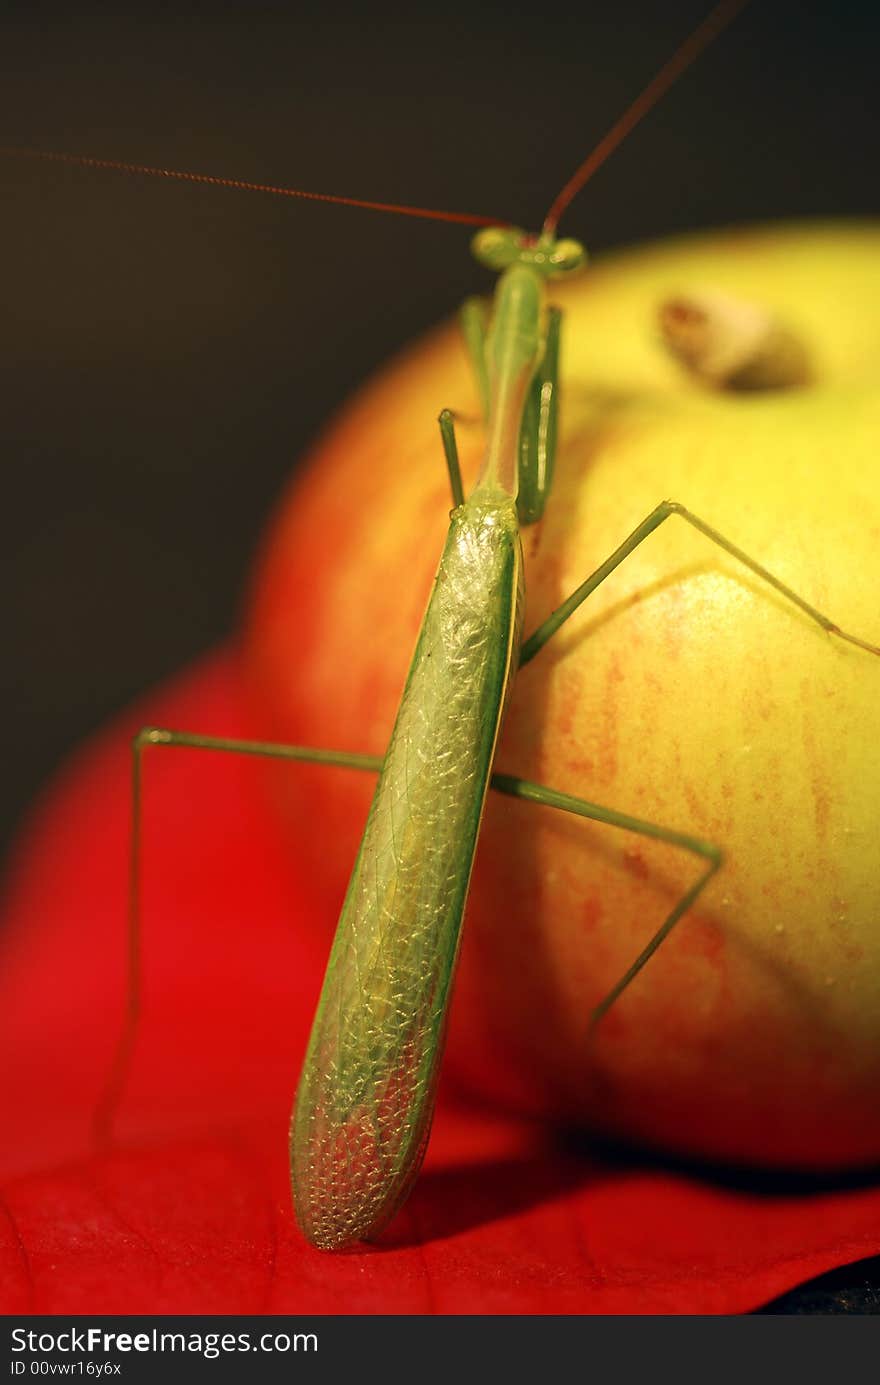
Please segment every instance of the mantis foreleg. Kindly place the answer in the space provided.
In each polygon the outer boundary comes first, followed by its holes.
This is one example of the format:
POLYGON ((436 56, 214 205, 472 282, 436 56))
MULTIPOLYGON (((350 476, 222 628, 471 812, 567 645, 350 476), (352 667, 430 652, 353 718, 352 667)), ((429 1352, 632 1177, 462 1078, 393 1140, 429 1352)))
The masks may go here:
MULTIPOLYGON (((540 519, 551 488, 556 448, 558 404, 558 367, 562 311, 552 305, 547 311, 543 352, 526 396, 519 438, 519 488, 516 505, 521 524, 531 524, 540 519)), ((462 332, 477 384, 484 418, 489 416, 489 379, 486 360, 489 313, 486 301, 478 296, 465 301, 460 312, 462 332)), ((440 417, 440 426, 454 498, 457 492, 458 461, 450 410, 444 410, 440 417)))

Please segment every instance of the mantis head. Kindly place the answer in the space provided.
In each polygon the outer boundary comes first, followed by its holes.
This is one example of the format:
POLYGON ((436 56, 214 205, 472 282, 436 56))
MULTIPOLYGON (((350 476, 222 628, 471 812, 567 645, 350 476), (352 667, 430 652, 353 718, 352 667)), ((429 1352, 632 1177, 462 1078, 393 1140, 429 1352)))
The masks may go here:
POLYGON ((478 232, 472 240, 471 249, 478 262, 495 271, 500 272, 516 264, 523 264, 532 267, 547 278, 557 278, 582 268, 587 257, 584 247, 575 239, 558 239, 545 232, 535 235, 513 227, 491 227, 478 232))

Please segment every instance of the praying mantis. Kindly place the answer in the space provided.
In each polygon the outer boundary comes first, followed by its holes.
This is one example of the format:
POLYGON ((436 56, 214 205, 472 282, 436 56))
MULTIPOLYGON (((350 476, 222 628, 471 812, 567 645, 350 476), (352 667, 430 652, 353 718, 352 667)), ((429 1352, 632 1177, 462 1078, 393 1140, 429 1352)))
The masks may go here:
MULTIPOLYGON (((496 310, 506 327, 488 329, 476 309, 471 309, 467 327, 479 373, 481 361, 491 380, 487 393, 514 399, 496 411, 497 445, 485 474, 484 486, 494 497, 493 523, 487 529, 506 530, 507 539, 498 582, 506 594, 505 622, 493 630, 492 640, 501 657, 501 666, 494 669, 493 713, 484 729, 484 746, 474 796, 465 814, 470 820, 475 837, 509 679, 515 664, 519 641, 516 594, 519 568, 512 528, 512 504, 525 483, 530 489, 525 517, 537 520, 546 497, 547 435, 552 429, 552 400, 554 391, 557 320, 551 317, 546 328, 543 307, 535 300, 531 309, 511 308, 504 296, 514 292, 510 278, 496 310), (538 383, 533 402, 537 423, 530 426, 534 436, 522 480, 515 483, 511 467, 524 399, 538 383), (530 342, 522 360, 510 366, 504 347, 524 334, 530 342), (486 359, 495 354, 495 363, 486 368, 486 359)), ((326 1062, 321 1075, 314 1061, 307 1070, 306 1088, 316 1084, 320 1094, 299 1102, 301 1127, 294 1140, 294 1184, 300 1188, 300 1218, 309 1237, 324 1248, 333 1248, 376 1233, 392 1214, 408 1190, 417 1170, 430 1118, 430 1100, 445 1009, 442 1003, 427 1028, 432 1032, 430 1062, 418 1081, 418 1101, 408 1089, 388 1096, 407 1109, 406 1134, 400 1150, 382 1156, 394 1165, 393 1176, 385 1179, 378 1193, 370 1176, 378 1161, 367 1159, 367 1188, 357 1186, 365 1180, 353 1178, 349 1189, 339 1189, 339 1176, 323 1136, 317 1136, 318 1152, 313 1151, 315 1112, 326 1109, 326 1062), (343 1193, 350 1199, 344 1208, 339 1201, 343 1193), (327 1202, 337 1204, 328 1213, 327 1202)), ((660 929, 653 942, 600 1007, 597 1019, 686 909, 721 862, 720 852, 716 845, 605 810, 566 795, 508 779, 497 781, 500 790, 586 816, 605 814, 601 819, 683 845, 707 862, 704 871, 660 929)), ((655 528, 674 513, 685 519, 818 620, 827 629, 838 629, 770 575, 766 570, 694 515, 675 505, 653 513, 610 557, 608 561, 547 624, 531 634, 522 649, 521 662, 533 658, 568 615, 655 528)), ((532 278, 547 269, 573 269, 580 257, 576 247, 560 248, 553 238, 553 225, 544 239, 522 240, 486 233, 479 247, 483 257, 512 275, 529 278, 529 292, 536 291, 532 278), (525 255, 529 275, 517 257, 525 255)), ((455 932, 459 923, 470 868, 471 840, 459 854, 455 932)), ((444 437, 455 501, 462 499, 456 487, 454 431, 446 418, 444 437)), ((168 732, 148 731, 141 744, 199 743, 197 737, 170 737, 168 732)), ((385 1076, 402 1061, 386 1052, 383 1060, 385 1076)), ((445 969, 450 973, 456 947, 447 945, 445 969)), ((400 1109, 395 1109, 389 1123, 399 1127, 400 1109)), ((363 1105, 363 1093, 359 1091, 355 1104, 363 1105)), ((436 811, 425 793, 430 812, 436 811)), ((859 644, 859 637, 844 636, 859 644)))

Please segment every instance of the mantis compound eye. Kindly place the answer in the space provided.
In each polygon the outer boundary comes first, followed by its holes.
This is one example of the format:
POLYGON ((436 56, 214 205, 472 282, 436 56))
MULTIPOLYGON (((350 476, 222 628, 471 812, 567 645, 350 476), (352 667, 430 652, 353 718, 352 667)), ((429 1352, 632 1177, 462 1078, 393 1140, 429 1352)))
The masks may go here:
POLYGON ((521 256, 523 245, 529 239, 526 232, 518 228, 491 227, 477 232, 471 243, 471 249, 474 256, 484 267, 500 272, 516 262, 521 256))
POLYGON ((556 276, 573 272, 583 267, 587 259, 587 253, 583 245, 575 239, 567 238, 558 241, 552 242, 548 260, 552 275, 556 276))

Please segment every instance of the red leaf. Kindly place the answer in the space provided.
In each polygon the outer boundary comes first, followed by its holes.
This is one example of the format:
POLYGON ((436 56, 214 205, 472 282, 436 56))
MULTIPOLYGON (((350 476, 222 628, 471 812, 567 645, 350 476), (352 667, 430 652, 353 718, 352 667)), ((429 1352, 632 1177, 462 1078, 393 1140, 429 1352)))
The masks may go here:
POLYGON ((306 1246, 293 1221, 288 1186, 285 1127, 331 932, 297 926, 317 909, 303 863, 291 860, 269 810, 265 765, 201 752, 156 750, 147 756, 145 790, 145 966, 143 1019, 111 1149, 95 1150, 89 1128, 122 1018, 128 821, 128 736, 144 721, 230 735, 249 734, 234 656, 226 652, 156 695, 77 757, 40 808, 16 853, 8 900, 0 1001, 0 1037, 12 1059, 0 1078, 8 1134, 1 1154, 5 1216, 0 1221, 0 1300, 6 1312, 595 1313, 726 1313, 743 1311, 836 1264, 880 1252, 880 1188, 797 1195, 758 1195, 652 1168, 619 1167, 574 1157, 546 1130, 512 1117, 465 1108, 443 1090, 425 1170, 408 1205, 377 1247, 334 1257, 306 1246))

